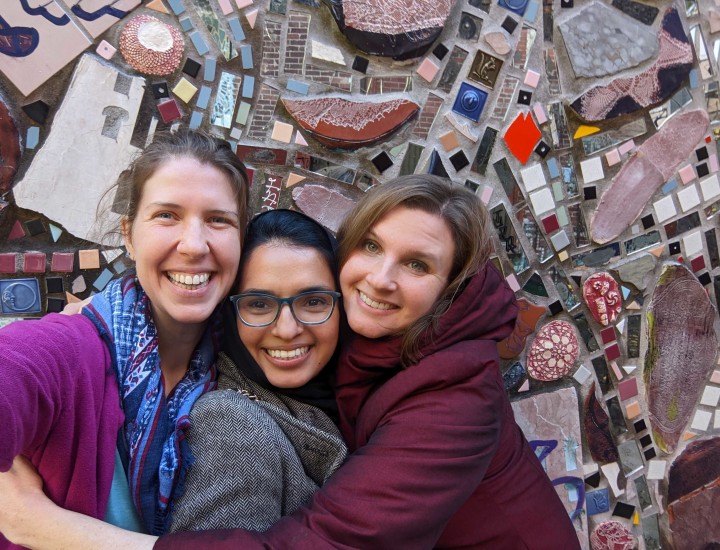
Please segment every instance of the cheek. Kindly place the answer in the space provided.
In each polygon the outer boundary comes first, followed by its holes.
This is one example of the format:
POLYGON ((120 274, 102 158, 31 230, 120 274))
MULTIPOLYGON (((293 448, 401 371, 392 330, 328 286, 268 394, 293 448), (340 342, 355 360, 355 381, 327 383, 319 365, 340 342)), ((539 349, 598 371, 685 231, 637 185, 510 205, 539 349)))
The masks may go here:
POLYGON ((259 328, 248 327, 238 321, 238 333, 241 340, 253 358, 257 361, 260 354, 259 344, 262 337, 263 330, 259 328))

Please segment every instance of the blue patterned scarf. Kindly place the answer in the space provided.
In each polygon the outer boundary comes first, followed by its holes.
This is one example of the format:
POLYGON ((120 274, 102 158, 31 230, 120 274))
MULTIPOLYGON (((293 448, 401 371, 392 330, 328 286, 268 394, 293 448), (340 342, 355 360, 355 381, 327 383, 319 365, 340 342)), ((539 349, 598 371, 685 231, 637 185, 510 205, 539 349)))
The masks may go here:
POLYGON ((134 275, 111 282, 82 312, 93 321, 109 348, 118 379, 122 407, 125 414, 124 438, 119 438, 120 453, 127 470, 132 498, 148 533, 159 535, 165 532, 169 524, 170 504, 175 497, 182 493, 185 473, 193 458, 185 438, 185 431, 189 426, 189 413, 196 400, 204 393, 215 388, 216 372, 214 367, 220 326, 218 315, 214 316, 200 343, 194 352, 187 373, 166 399, 161 374, 156 329, 152 319, 150 301, 134 275))

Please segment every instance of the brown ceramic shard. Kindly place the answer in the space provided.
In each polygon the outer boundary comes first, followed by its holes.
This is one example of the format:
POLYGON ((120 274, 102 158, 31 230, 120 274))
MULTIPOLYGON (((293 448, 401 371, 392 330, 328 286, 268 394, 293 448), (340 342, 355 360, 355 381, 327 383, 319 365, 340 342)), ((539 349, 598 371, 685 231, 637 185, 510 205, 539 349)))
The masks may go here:
POLYGON ((352 101, 336 97, 326 97, 317 99, 297 100, 282 99, 283 105, 300 126, 321 143, 331 148, 346 149, 355 149, 372 144, 387 138, 418 113, 420 107, 413 102, 403 99, 392 100, 379 103, 352 101))
POLYGON ((341 31, 354 46, 369 54, 392 57, 396 59, 406 59, 422 56, 441 32, 455 2, 454 0, 328 0, 328 5, 341 31))
POLYGON ((332 231, 336 232, 347 213, 354 206, 355 201, 334 190, 323 185, 310 183, 293 188, 292 195, 293 199, 300 210, 332 231))
POLYGON ((642 212, 645 206, 659 187, 667 181, 680 163, 686 161, 708 129, 709 119, 705 110, 697 109, 673 116, 659 132, 646 141, 625 164, 612 181, 596 208, 591 224, 591 235, 593 240, 601 245, 618 237, 642 212))
POLYGON ((686 267, 677 263, 669 263, 664 265, 647 311, 648 348, 645 357, 643 374, 647 396, 649 418, 656 444, 665 453, 673 453, 686 425, 693 412, 699 396, 708 375, 712 370, 717 349, 717 341, 713 327, 713 323, 716 313, 702 285, 686 267))
POLYGON ((717 514, 707 512, 720 510, 720 437, 690 443, 683 453, 672 463, 668 478, 668 510, 669 524, 673 534, 673 548, 715 548, 712 544, 720 541, 720 524, 717 520, 717 514))
POLYGON ((17 168, 20 157, 20 147, 18 131, 16 126, 5 104, 0 100, 0 195, 10 190, 17 168))
POLYGON ((498 343, 498 350, 499 356, 503 359, 510 359, 518 356, 525 348, 526 340, 528 335, 535 331, 536 326, 540 319, 546 312, 546 307, 537 306, 522 297, 518 301, 519 311, 515 327, 511 335, 504 340, 498 343))
POLYGON ((595 394, 595 384, 593 383, 585 402, 584 427, 590 452, 593 459, 597 462, 604 464, 618 461, 619 457, 617 448, 610 431, 610 423, 609 418, 598 401, 595 394))
POLYGON ((618 284, 612 276, 606 272, 594 273, 583 282, 583 297, 592 315, 599 324, 606 326, 615 323, 622 308, 622 299, 620 293, 618 284))

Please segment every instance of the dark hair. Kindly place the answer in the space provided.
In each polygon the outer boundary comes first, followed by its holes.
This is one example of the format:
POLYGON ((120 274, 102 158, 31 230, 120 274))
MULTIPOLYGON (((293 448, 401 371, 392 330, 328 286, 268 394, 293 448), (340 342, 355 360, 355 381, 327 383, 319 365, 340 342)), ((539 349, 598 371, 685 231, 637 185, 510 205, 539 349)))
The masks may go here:
POLYGON ((344 265, 350 255, 359 248, 367 232, 382 218, 398 206, 419 210, 438 216, 444 220, 452 234, 454 247, 453 261, 446 288, 427 314, 419 318, 404 331, 401 357, 402 365, 407 366, 419 361, 419 346, 428 335, 428 329, 435 329, 440 316, 448 310, 454 298, 461 290, 466 280, 483 268, 489 257, 491 246, 489 227, 489 215, 480 198, 463 186, 453 183, 448 179, 423 174, 399 177, 372 189, 358 202, 345 219, 338 231, 340 266, 344 265))
MULTIPOLYGON (((174 132, 165 131, 156 133, 153 140, 119 176, 117 182, 110 190, 117 189, 112 210, 123 216, 127 226, 131 227, 137 215, 137 209, 142 197, 146 181, 152 177, 159 167, 169 160, 176 158, 188 157, 215 168, 226 176, 234 191, 240 222, 241 239, 244 234, 243 228, 248 218, 249 182, 245 166, 233 151, 228 142, 199 131, 181 129, 174 132)), ((117 227, 111 232, 118 233, 121 229, 117 227)))
POLYGON ((337 242, 330 232, 317 222, 308 216, 297 211, 282 209, 277 209, 262 213, 253 218, 248 225, 242 252, 238 273, 239 277, 255 249, 263 245, 270 243, 299 248, 310 248, 320 253, 332 273, 337 288, 339 289, 338 271, 337 242))

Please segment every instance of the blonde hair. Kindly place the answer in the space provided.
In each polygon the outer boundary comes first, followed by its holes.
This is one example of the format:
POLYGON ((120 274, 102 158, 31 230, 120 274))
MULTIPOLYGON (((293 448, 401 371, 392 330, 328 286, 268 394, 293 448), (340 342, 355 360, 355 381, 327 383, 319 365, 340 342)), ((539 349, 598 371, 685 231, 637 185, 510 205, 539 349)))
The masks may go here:
POLYGON ((392 210, 400 206, 420 210, 444 219, 452 235, 454 247, 453 263, 445 290, 427 313, 411 324, 403 333, 401 360, 403 366, 414 365, 420 358, 419 346, 436 330, 439 319, 450 307, 455 297, 462 289, 465 282, 483 268, 489 258, 491 247, 489 231, 489 214, 480 199, 466 188, 447 179, 431 175, 410 175, 396 178, 369 191, 355 206, 345 219, 338 231, 340 267, 344 265, 352 253, 360 247, 367 231, 392 210))

